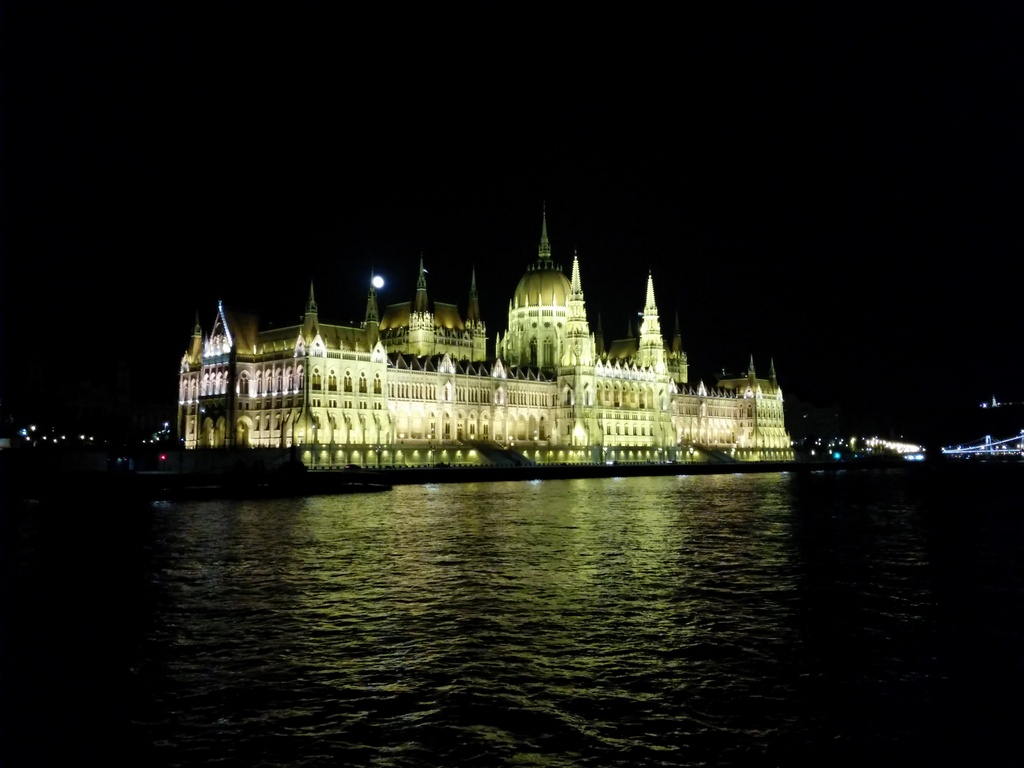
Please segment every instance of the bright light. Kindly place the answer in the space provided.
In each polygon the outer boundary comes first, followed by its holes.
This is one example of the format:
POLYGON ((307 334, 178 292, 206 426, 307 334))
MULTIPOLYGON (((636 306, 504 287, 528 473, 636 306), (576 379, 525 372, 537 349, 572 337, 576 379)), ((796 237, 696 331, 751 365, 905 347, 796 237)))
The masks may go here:
POLYGON ((375 289, 381 289, 384 285, 384 279, 379 275, 374 275, 371 281, 372 284, 375 289))

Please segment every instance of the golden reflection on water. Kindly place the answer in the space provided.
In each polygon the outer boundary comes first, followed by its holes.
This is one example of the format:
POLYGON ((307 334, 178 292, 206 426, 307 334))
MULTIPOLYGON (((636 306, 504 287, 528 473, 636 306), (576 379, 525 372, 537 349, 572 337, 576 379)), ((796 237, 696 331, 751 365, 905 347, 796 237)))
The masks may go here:
MULTIPOLYGON (((761 755, 776 733, 790 732, 831 747, 846 726, 849 701, 869 689, 934 678, 934 578, 917 490, 898 477, 738 474, 394 487, 389 493, 259 501, 169 505, 155 510, 157 621, 147 642, 159 673, 149 673, 151 685, 191 692, 188 706, 173 709, 172 736, 249 711, 254 690, 266 700, 264 717, 281 732, 308 728, 355 762, 379 746, 414 751, 428 763, 467 743, 494 765, 522 764, 549 754, 558 766, 624 764, 623 749, 660 762, 659 749, 678 759, 698 744, 693 763, 729 764, 722 754, 761 755)), ((876 696, 863 711, 871 729, 880 733, 902 708, 876 696)), ((217 730, 205 742, 211 750, 224 741, 217 730)))
MULTIPOLYGON (((793 586, 794 548, 788 545, 788 482, 781 475, 718 475, 396 487, 391 493, 296 500, 283 556, 286 572, 278 575, 299 588, 295 598, 307 602, 321 623, 333 613, 351 623, 353 616, 472 626, 500 617, 503 622, 558 626, 583 618, 615 615, 646 633, 698 624, 700 608, 720 601, 727 590, 742 598, 744 591, 793 586)), ((243 513, 240 524, 252 522, 243 513)))

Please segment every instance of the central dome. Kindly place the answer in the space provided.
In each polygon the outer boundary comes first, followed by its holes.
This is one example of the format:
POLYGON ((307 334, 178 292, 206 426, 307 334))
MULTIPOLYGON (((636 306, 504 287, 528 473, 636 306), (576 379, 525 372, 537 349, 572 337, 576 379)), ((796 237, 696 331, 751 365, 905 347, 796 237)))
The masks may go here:
POLYGON ((570 281, 554 263, 549 260, 542 260, 535 266, 530 268, 520 281, 515 291, 513 305, 520 307, 527 305, 534 306, 548 306, 567 307, 567 301, 571 291, 570 281))

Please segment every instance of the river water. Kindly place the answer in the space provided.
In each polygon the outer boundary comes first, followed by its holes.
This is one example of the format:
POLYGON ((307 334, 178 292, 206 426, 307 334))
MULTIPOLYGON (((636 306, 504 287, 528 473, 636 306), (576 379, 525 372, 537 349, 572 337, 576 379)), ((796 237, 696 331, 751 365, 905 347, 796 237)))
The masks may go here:
POLYGON ((1018 500, 1024 465, 992 467, 664 477, 402 486, 385 493, 274 500, 134 504, 83 499, 80 509, 31 507, 4 516, 4 765, 273 766, 755 766, 961 763, 1018 766, 1024 758, 1024 653, 1024 520, 1018 500))

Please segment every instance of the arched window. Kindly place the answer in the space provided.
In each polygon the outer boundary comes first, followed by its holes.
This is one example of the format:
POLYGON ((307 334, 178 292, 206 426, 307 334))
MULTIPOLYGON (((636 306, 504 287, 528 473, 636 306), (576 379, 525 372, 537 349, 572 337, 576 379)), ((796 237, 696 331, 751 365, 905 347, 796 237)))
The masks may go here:
POLYGON ((348 371, 347 373, 346 371, 344 379, 344 391, 350 393, 353 391, 353 387, 351 375, 348 371))
POLYGON ((322 384, 321 375, 319 369, 314 369, 312 377, 312 388, 319 390, 322 388, 322 384))
POLYGON ((361 373, 359 381, 359 393, 367 393, 367 383, 365 373, 361 373))
POLYGON ((333 370, 329 373, 328 382, 328 387, 329 391, 337 391, 337 377, 333 370))
POLYGON ((374 385, 374 394, 382 394, 382 389, 381 382, 379 374, 375 376, 374 385))

